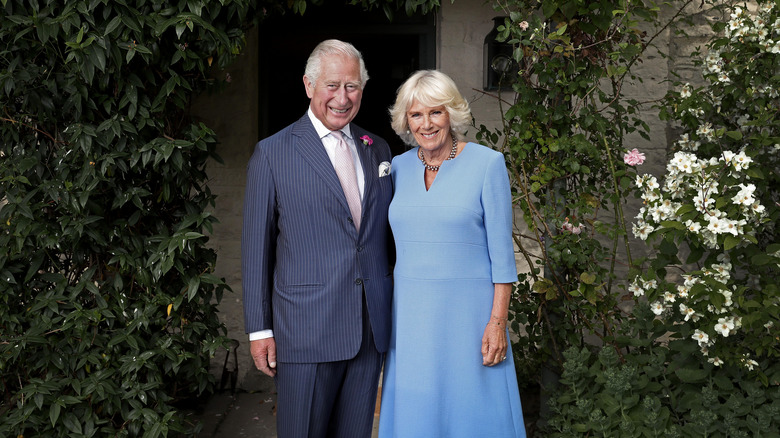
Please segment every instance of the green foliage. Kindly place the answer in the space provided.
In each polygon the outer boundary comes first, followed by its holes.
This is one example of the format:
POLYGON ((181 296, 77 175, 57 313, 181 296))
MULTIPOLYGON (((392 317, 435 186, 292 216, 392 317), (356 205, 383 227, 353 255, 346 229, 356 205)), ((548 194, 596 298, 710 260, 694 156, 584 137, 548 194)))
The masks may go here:
MULTIPOLYGON (((717 367, 690 356, 695 347, 684 341, 658 342, 669 327, 657 320, 645 302, 636 306, 633 317, 621 327, 616 348, 608 346, 595 353, 587 348, 570 347, 564 354, 566 359, 561 379, 564 389, 549 401, 551 417, 544 431, 544 436, 555 437, 603 436, 657 437, 778 437, 780 428, 780 385, 765 387, 747 377, 740 366, 717 367)), ((775 360, 762 363, 770 372, 780 377, 780 366, 775 360)))
POLYGON ((780 367, 778 363, 778 279, 780 266, 776 224, 780 216, 780 133, 778 129, 780 45, 777 2, 759 1, 755 13, 723 2, 704 2, 719 19, 712 25, 716 34, 700 63, 706 85, 677 84, 660 105, 662 119, 675 121, 680 134, 662 182, 650 175, 637 176, 627 155, 626 135, 633 132, 646 136, 646 126, 636 116, 640 104, 621 95, 626 82, 635 79, 630 71, 654 38, 639 30, 639 21, 649 20, 644 29, 663 29, 689 21, 682 13, 691 2, 679 3, 666 23, 658 22, 655 4, 639 2, 516 1, 499 3, 507 16, 499 38, 513 45, 519 73, 507 79, 514 87, 511 101, 502 93, 497 98, 504 114, 504 127, 493 133, 482 127, 481 138, 505 153, 516 196, 529 230, 515 234, 515 240, 532 271, 521 275, 510 313, 514 331, 528 333, 514 344, 523 382, 540 375, 538 367, 559 368, 560 384, 543 419, 543 436, 768 436, 780 437, 780 367), (628 232, 622 206, 635 184, 644 203, 632 228, 635 237, 648 241, 654 251, 647 259, 633 261, 628 245, 628 232), (613 290, 624 274, 615 268, 618 258, 626 260, 630 295, 613 290), (625 313, 622 301, 635 301, 633 313, 625 313), (618 251, 620 240, 625 244, 625 254, 618 251))
POLYGON ((365 9, 371 9, 375 7, 381 7, 387 18, 392 21, 396 12, 402 11, 407 15, 412 15, 417 13, 426 14, 436 11, 440 4, 440 0, 383 0, 379 1, 375 0, 349 0, 350 4, 356 5, 360 5, 365 9))
POLYGON ((215 218, 207 212, 215 200, 206 183, 205 162, 217 158, 215 132, 188 119, 188 102, 210 83, 209 66, 223 66, 239 52, 252 10, 249 1, 37 1, 3 0, 0 15, 0 258, 0 370, 0 436, 144 436, 191 435, 196 427, 178 414, 176 402, 208 392, 214 386, 207 362, 227 342, 215 308, 227 286, 212 274, 217 254, 205 246, 215 218))
POLYGON ((532 271, 521 276, 510 312, 515 330, 523 330, 529 335, 515 344, 519 361, 534 367, 521 368, 520 381, 529 381, 538 375, 538 365, 547 362, 561 366, 564 360, 562 353, 568 345, 580 345, 586 337, 596 335, 605 343, 612 342, 614 327, 623 317, 619 306, 621 294, 614 285, 621 268, 617 260, 632 265, 623 206, 631 185, 633 170, 621 158, 627 148, 626 136, 633 133, 647 138, 647 126, 638 116, 640 102, 625 98, 622 91, 627 84, 642 81, 631 73, 631 68, 655 39, 639 28, 646 21, 655 25, 658 9, 653 2, 591 2, 552 0, 539 1, 515 0, 499 2, 498 10, 507 17, 499 30, 498 39, 512 45, 519 72, 502 80, 512 84, 513 93, 500 93, 496 97, 504 115, 502 128, 492 132, 483 126, 477 137, 505 153, 517 207, 522 211, 528 233, 517 227, 515 242, 532 271))

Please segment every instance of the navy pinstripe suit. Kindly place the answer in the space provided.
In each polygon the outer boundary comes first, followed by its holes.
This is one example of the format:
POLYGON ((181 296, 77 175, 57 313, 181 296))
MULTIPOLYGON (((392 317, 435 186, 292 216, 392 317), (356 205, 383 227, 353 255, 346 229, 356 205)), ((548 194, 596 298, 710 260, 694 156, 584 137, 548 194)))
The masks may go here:
POLYGON ((392 290, 390 250, 392 243, 387 217, 387 210, 392 194, 391 177, 379 177, 378 169, 380 162, 392 160, 386 141, 354 125, 350 125, 365 175, 361 228, 358 232, 352 222, 347 202, 335 171, 308 116, 304 115, 301 119, 258 144, 249 163, 242 240, 242 264, 245 328, 248 333, 268 329, 273 329, 279 363, 317 363, 349 360, 358 353, 364 336, 362 320, 364 294, 375 349, 382 354, 387 350, 390 335, 392 290), (358 139, 366 134, 374 143, 366 146, 358 139))

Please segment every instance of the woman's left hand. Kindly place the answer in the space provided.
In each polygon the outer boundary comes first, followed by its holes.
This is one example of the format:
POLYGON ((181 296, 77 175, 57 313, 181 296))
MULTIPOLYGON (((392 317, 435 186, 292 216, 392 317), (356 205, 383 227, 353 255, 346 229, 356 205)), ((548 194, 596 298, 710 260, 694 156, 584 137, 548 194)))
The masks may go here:
POLYGON ((482 347, 481 351, 483 358, 483 365, 488 366, 493 366, 498 364, 505 360, 508 348, 506 333, 506 320, 498 322, 494 319, 491 319, 486 326, 482 340, 482 347))

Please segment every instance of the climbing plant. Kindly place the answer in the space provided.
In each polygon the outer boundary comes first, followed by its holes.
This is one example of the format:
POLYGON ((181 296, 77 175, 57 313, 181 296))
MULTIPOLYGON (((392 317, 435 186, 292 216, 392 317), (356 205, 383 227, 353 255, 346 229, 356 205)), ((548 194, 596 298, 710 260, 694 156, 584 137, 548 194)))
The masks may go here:
POLYGON ((634 147, 630 142, 648 138, 648 126, 638 115, 642 103, 625 95, 626 87, 643 81, 631 70, 645 55, 664 26, 658 17, 659 7, 652 2, 534 1, 496 1, 496 8, 505 18, 497 39, 512 46, 514 66, 502 79, 503 91, 492 92, 503 114, 503 126, 491 131, 483 126, 478 137, 505 153, 517 207, 524 221, 515 225, 515 241, 522 259, 530 266, 530 271, 521 274, 511 312, 514 329, 522 333, 515 345, 521 382, 537 381, 542 363, 555 374, 561 371, 564 350, 570 345, 581 345, 589 337, 607 345, 612 342, 624 313, 620 306, 624 287, 620 280, 632 265, 624 206, 636 167, 645 158, 638 151, 624 157, 634 147))

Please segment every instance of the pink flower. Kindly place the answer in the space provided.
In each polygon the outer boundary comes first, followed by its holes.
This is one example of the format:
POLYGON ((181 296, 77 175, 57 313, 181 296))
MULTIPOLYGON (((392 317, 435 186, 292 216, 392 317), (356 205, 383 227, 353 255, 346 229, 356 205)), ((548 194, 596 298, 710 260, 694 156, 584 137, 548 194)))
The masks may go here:
POLYGON ((644 153, 641 153, 635 148, 628 152, 624 156, 624 161, 627 165, 634 166, 643 164, 646 158, 644 153))
POLYGON ((576 235, 579 235, 585 227, 583 224, 579 223, 575 227, 575 225, 569 222, 569 218, 567 217, 561 227, 561 230, 570 232, 576 235))
POLYGON ((359 138, 362 140, 363 144, 369 146, 373 144, 373 140, 367 135, 365 135, 359 138))
POLYGON ((521 21, 523 22, 519 23, 519 26, 522 31, 526 31, 528 29, 529 25, 530 24, 526 21, 521 21))

